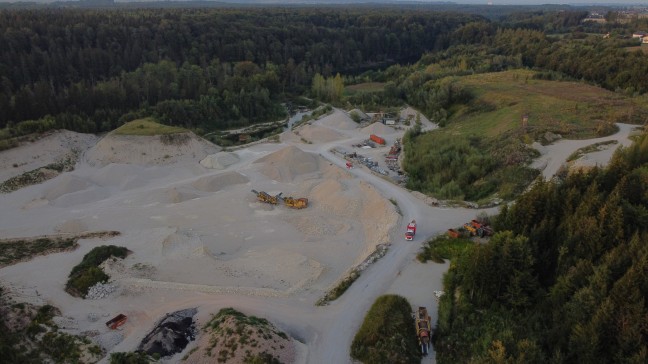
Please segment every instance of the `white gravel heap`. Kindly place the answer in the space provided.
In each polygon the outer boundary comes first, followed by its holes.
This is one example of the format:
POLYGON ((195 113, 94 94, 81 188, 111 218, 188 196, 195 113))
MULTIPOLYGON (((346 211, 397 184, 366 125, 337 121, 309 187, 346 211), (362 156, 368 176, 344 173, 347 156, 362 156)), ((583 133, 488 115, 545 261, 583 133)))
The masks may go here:
POLYGON ((120 343, 124 339, 124 335, 118 331, 112 330, 101 334, 93 338, 96 343, 107 352, 111 350, 120 343))
POLYGON ((87 317, 88 321, 93 322, 97 322, 99 320, 100 316, 99 314, 92 312, 87 315, 87 317))
POLYGON ((117 289, 117 283, 99 283, 89 288, 88 292, 85 298, 90 300, 106 298, 117 289))

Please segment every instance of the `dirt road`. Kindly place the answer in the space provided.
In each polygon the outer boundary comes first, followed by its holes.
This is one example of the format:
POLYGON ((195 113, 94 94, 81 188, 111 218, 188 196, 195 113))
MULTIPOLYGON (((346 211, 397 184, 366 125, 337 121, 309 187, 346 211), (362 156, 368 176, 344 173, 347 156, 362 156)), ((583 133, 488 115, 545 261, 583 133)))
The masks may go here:
POLYGON ((607 163, 618 146, 628 147, 632 142, 629 138, 630 134, 638 125, 622 124, 618 123, 619 131, 612 135, 600 138, 581 140, 560 140, 550 145, 538 148, 542 155, 531 165, 537 168, 542 169, 542 173, 545 180, 549 180, 554 176, 569 157, 573 153, 579 149, 597 143, 617 140, 618 144, 600 153, 594 163, 599 165, 603 165, 607 163))

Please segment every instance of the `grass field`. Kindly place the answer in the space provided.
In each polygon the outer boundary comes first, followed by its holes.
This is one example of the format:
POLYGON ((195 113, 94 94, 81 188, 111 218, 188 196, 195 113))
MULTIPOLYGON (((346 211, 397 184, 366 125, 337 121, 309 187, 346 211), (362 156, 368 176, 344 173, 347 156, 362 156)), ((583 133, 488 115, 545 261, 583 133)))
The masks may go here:
POLYGON ((596 87, 576 82, 551 81, 534 79, 535 72, 528 70, 514 70, 504 72, 472 75, 455 78, 455 83, 473 95, 472 100, 464 104, 456 104, 450 107, 446 126, 432 132, 417 136, 414 141, 405 140, 405 161, 403 165, 409 176, 407 187, 441 199, 474 201, 481 205, 490 204, 494 197, 510 201, 523 191, 540 172, 528 166, 539 152, 529 146, 535 141, 549 143, 544 137, 548 132, 559 134, 566 139, 587 139, 611 134, 618 130, 613 123, 618 122, 641 124, 648 111, 645 97, 632 98, 596 87), (529 115, 526 129, 522 127, 523 115, 529 115))
POLYGON ((482 136, 496 136, 510 130, 520 128, 523 115, 528 115, 528 128, 532 131, 551 131, 573 139, 597 137, 596 130, 599 122, 632 122, 632 116, 648 112, 645 103, 597 87, 575 82, 546 81, 533 79, 534 71, 517 70, 505 72, 482 74, 459 78, 460 84, 470 89, 477 98, 474 107, 466 106, 455 109, 446 132, 454 134, 472 134, 482 136))
POLYGON ((182 133, 187 131, 186 129, 178 127, 169 126, 157 123, 153 118, 145 118, 132 121, 125 124, 115 130, 114 133, 121 135, 136 135, 145 136, 160 135, 182 133))

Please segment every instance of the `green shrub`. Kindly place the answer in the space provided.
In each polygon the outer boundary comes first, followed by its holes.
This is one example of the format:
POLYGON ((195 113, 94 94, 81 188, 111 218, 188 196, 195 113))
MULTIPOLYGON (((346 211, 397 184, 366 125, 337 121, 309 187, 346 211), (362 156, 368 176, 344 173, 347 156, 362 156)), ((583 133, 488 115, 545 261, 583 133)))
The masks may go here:
POLYGON ((417 259, 423 263, 429 260, 438 263, 443 263, 445 259, 454 259, 473 247, 476 245, 470 239, 462 238, 451 238, 444 234, 436 237, 424 245, 422 249, 417 255, 417 259))
POLYGON ((100 246, 93 249, 85 255, 81 263, 74 267, 71 272, 66 287, 66 291, 73 295, 79 295, 83 297, 87 294, 89 288, 98 283, 107 282, 110 277, 102 271, 99 267, 104 261, 112 256, 120 258, 125 258, 128 252, 127 248, 111 245, 109 246, 100 246))
POLYGON ((69 279, 66 287, 69 292, 79 294, 85 297, 87 293, 89 288, 99 283, 107 282, 109 276, 102 271, 99 267, 90 267, 78 273, 69 279))
POLYGON ((419 363, 421 356, 416 336, 415 323, 411 315, 411 306, 405 298, 395 295, 385 295, 378 298, 369 310, 359 331, 355 336, 351 346, 351 357, 364 363, 419 363))
POLYGON ((101 246, 94 248, 88 253, 84 257, 81 263, 73 268, 71 274, 70 272, 70 277, 81 271, 93 266, 98 266, 111 256, 114 256, 120 258, 125 258, 128 252, 127 248, 123 247, 119 247, 112 245, 106 246, 101 246))
POLYGON ((81 352, 77 341, 78 337, 64 333, 52 332, 48 332, 42 337, 41 346, 42 350, 58 363, 73 362, 78 362, 81 357, 81 352))

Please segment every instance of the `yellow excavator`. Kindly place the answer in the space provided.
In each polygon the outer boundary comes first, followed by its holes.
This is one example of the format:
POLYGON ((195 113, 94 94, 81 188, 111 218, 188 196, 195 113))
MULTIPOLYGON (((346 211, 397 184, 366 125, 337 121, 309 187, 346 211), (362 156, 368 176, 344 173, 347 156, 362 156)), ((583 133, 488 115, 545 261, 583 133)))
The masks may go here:
POLYGON ((252 192, 256 194, 259 201, 262 202, 276 205, 277 203, 278 205, 282 193, 276 194, 278 195, 272 196, 264 191, 260 191, 252 190, 252 192))
POLYGON ((282 193, 273 196, 263 191, 252 190, 252 192, 256 194, 258 201, 262 202, 276 205, 282 202, 286 206, 292 208, 298 209, 302 209, 308 207, 308 199, 304 198, 282 197, 282 193))
POLYGON ((300 198, 287 197, 283 198, 284 205, 291 208, 300 209, 306 208, 308 205, 308 199, 306 198, 300 198))

